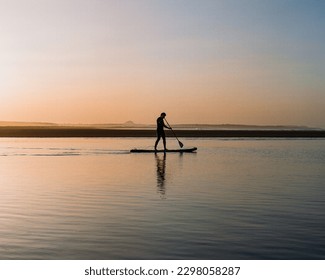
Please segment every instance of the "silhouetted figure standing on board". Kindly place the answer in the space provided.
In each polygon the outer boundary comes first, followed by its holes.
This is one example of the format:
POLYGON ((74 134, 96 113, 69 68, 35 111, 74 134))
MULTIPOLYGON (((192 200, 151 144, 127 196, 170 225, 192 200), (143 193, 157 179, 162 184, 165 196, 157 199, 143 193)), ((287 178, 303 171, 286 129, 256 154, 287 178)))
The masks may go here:
POLYGON ((165 136, 164 127, 168 129, 172 129, 170 127, 165 125, 164 120, 166 113, 162 112, 164 113, 161 113, 160 117, 157 118, 157 139, 155 143, 155 150, 157 150, 157 146, 161 138, 163 139, 164 150, 166 150, 166 140, 165 136))

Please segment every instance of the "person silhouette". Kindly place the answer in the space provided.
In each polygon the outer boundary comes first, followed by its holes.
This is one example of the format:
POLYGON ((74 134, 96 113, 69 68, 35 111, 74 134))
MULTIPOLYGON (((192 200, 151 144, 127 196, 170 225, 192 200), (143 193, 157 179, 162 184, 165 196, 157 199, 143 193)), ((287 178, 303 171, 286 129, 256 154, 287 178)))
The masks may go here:
POLYGON ((165 126, 164 120, 166 113, 162 112, 164 113, 161 113, 160 117, 157 118, 157 139, 155 143, 155 151, 157 151, 157 147, 160 140, 162 137, 163 141, 164 151, 166 151, 167 150, 166 145, 166 139, 164 129, 164 127, 168 129, 170 129, 172 128, 166 125, 165 126))

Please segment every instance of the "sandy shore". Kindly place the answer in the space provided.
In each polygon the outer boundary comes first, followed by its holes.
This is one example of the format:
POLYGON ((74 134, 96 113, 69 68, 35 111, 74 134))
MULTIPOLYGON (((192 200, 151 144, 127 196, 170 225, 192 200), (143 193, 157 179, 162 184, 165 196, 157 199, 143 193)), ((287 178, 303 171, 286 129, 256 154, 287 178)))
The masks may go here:
MULTIPOLYGON (((0 127, 0 137, 155 137, 156 134, 155 130, 143 129, 106 129, 77 127, 61 127, 63 126, 55 127, 18 127, 0 127)), ((325 130, 175 130, 176 135, 180 137, 250 137, 257 138, 261 137, 282 138, 325 138, 325 130)), ((166 137, 174 137, 171 131, 166 130, 166 137)))

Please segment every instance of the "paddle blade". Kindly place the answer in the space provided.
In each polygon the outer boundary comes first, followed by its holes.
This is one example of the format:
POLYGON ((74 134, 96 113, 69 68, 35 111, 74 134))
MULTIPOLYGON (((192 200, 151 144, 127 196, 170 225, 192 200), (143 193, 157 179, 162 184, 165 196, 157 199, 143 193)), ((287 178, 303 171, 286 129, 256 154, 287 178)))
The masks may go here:
POLYGON ((180 147, 183 148, 183 146, 184 146, 182 142, 178 141, 180 147))

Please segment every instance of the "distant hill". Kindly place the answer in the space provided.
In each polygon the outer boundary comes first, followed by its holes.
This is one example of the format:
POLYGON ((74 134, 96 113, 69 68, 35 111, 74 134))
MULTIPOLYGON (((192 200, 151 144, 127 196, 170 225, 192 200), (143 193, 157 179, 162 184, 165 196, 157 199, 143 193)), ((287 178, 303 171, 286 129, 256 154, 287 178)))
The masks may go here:
MULTIPOLYGON (((172 128, 180 130, 324 130, 319 128, 314 128, 306 126, 299 126, 291 125, 293 126, 275 125, 253 125, 231 124, 172 124, 172 128)), ((120 129, 155 129, 156 125, 154 124, 137 124, 130 120, 126 122, 118 124, 119 123, 99 124, 59 124, 47 122, 30 122, 0 121, 0 127, 64 127, 83 127, 92 128, 107 129, 111 128, 120 129)))
POLYGON ((58 125, 54 123, 44 122, 26 122, 8 121, 0 121, 0 127, 18 126, 20 127, 24 126, 25 127, 34 126, 32 127, 39 126, 56 126, 58 125))
MULTIPOLYGON (((306 126, 299 126, 293 125, 289 126, 279 125, 253 125, 231 124, 172 124, 172 127, 176 129, 200 130, 323 130, 319 128, 314 128, 306 126)), ((108 127, 135 128, 152 129, 156 127, 156 124, 137 124, 132 121, 128 121, 122 124, 99 124, 94 126, 99 127, 105 127, 110 128, 108 127)))
POLYGON ((175 124, 177 125, 173 125, 173 127, 181 129, 185 129, 218 130, 316 130, 320 129, 318 128, 313 128, 305 126, 299 126, 291 125, 293 126, 275 125, 252 125, 230 124, 175 124))

